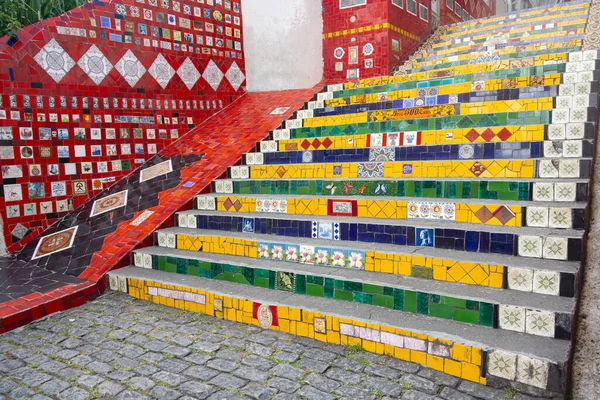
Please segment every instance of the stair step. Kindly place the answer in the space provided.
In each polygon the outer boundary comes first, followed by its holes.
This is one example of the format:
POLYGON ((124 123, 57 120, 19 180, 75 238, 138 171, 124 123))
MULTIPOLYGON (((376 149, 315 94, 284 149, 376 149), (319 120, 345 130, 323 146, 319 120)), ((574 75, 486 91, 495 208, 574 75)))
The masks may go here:
MULTIPOLYGON (((332 280, 330 298, 322 292, 317 297, 341 299, 362 303, 370 303, 363 296, 373 298, 373 293, 365 290, 363 285, 375 286, 390 290, 401 291, 403 300, 407 305, 394 309, 405 312, 415 312, 436 317, 437 312, 446 312, 451 305, 455 307, 452 311, 456 317, 450 319, 496 328, 511 330, 523 329, 522 331, 530 334, 567 339, 571 338, 571 316, 574 312, 575 298, 554 297, 548 302, 548 296, 540 294, 497 290, 475 286, 467 286, 456 283, 428 281, 397 275, 391 277, 379 273, 348 269, 333 268, 296 263, 284 263, 274 260, 255 260, 237 256, 203 253, 159 247, 151 247, 135 250, 134 266, 162 270, 155 260, 146 260, 144 255, 176 258, 178 260, 195 260, 219 265, 223 264, 255 271, 260 270, 284 275, 290 279, 290 287, 279 288, 279 275, 274 275, 275 286, 268 288, 293 292, 300 294, 307 294, 306 289, 301 293, 296 289, 299 276, 305 277, 304 285, 320 281, 320 286, 323 291, 324 279, 332 280), (529 313, 535 317, 542 315, 556 324, 546 326, 547 330, 531 329, 529 324, 516 328, 509 326, 502 320, 498 321, 498 305, 503 316, 507 311, 529 313), (334 291, 339 294, 338 285, 344 285, 345 291, 341 293, 361 296, 360 300, 334 296, 334 291), (408 307, 409 295, 406 291, 411 292, 416 302, 413 310, 408 307), (461 302, 470 301, 471 306, 457 305, 461 302), (439 306, 441 297, 445 298, 440 302, 448 306, 439 306), (479 316, 475 320, 471 320, 475 315, 479 316)), ((205 278, 219 278, 215 276, 198 275, 205 278)), ((254 281, 250 285, 262 286, 254 281)), ((178 274, 180 264, 177 260, 178 274)), ((256 280, 257 273, 252 274, 256 280)))
POLYGON ((561 340, 532 336, 521 333, 487 329, 483 327, 407 313, 399 322, 396 311, 370 305, 342 302, 323 302, 322 299, 238 284, 133 267, 109 272, 110 287, 124 291, 134 297, 241 322, 312 338, 330 343, 359 345, 368 350, 423 364, 437 362, 438 368, 469 380, 484 383, 488 375, 505 375, 497 369, 497 359, 506 357, 516 367, 516 363, 538 365, 543 374, 541 379, 532 379, 526 383, 539 387, 560 392, 571 342, 561 340))

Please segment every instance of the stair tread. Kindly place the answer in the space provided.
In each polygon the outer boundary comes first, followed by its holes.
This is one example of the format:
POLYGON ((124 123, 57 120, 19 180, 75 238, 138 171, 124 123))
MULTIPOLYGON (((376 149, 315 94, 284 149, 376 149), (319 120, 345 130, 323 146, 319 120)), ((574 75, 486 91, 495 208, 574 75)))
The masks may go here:
POLYGON ((322 298, 318 298, 234 283, 135 267, 128 267, 110 272, 112 276, 157 281, 165 284, 205 290, 223 295, 248 299, 266 304, 289 306, 309 311, 317 312, 379 324, 429 335, 442 339, 457 341, 464 344, 477 346, 486 349, 496 349, 503 350, 561 364, 568 360, 571 345, 569 341, 530 335, 522 333, 489 328, 415 314, 408 313, 402 314, 401 324, 394 322, 399 320, 397 311, 369 305, 339 301, 324 302, 322 298))
MULTIPOLYGON (((320 247, 332 247, 352 249, 363 248, 368 244, 369 250, 396 253, 405 253, 417 256, 444 258, 460 261, 520 267, 576 273, 580 266, 580 262, 519 257, 497 254, 464 252, 453 250, 439 249, 428 247, 403 246, 390 244, 357 242, 337 241, 309 238, 297 238, 302 244, 320 247)), ((173 234, 183 234, 199 236, 203 235, 210 236, 225 236, 233 238, 259 241, 284 242, 293 242, 295 238, 275 235, 265 235, 261 234, 187 228, 175 227, 156 231, 173 234)))
POLYGON ((327 267, 262 259, 253 259, 247 257, 198 252, 153 246, 136 250, 138 252, 155 255, 193 259, 275 270, 286 272, 313 274, 326 277, 368 283, 383 286, 400 287, 407 290, 417 291, 492 303, 539 309, 543 305, 543 310, 565 313, 573 313, 575 305, 575 298, 552 296, 517 291, 488 288, 481 286, 442 281, 427 280, 401 275, 393 275, 369 271, 327 267))

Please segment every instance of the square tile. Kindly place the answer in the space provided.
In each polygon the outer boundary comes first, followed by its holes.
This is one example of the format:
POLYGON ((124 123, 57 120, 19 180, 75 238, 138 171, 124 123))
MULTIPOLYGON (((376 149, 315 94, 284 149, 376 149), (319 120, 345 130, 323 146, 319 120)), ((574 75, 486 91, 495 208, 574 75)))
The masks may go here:
POLYGON ((568 238, 562 237, 545 237, 543 245, 543 258, 550 259, 563 260, 567 260, 568 256, 568 238))
POLYGON ((246 233, 254 233, 254 226, 255 222, 254 218, 243 218, 243 232, 246 233))
POLYGON ((558 182, 554 184, 554 195, 555 201, 562 202, 575 202, 577 193, 577 184, 573 182, 558 182))
POLYGON ((197 219, 196 215, 192 214, 188 214, 187 217, 187 227, 189 228, 193 228, 193 229, 197 228, 197 219))
POLYGON ((520 236, 518 240, 518 254, 521 256, 527 257, 542 258, 543 252, 542 238, 537 236, 520 236))
POLYGON ((126 206, 128 197, 128 189, 120 192, 110 195, 98 200, 94 201, 90 215, 92 217, 108 212, 115 210, 122 207, 126 206))
POLYGON ((517 355, 502 351, 497 350, 492 352, 488 354, 488 368, 487 370, 488 374, 506 379, 512 381, 514 381, 516 377, 517 367, 517 355))
POLYGON ((554 201, 554 184, 550 183, 533 183, 532 190, 532 197, 534 201, 554 201))
POLYGON ((563 152, 562 156, 566 158, 579 158, 583 157, 583 142, 580 140, 567 140, 562 143, 562 150, 563 152))
POLYGON ((585 135, 585 123, 570 123, 566 124, 566 139, 583 139, 585 135))
POLYGON ((549 212, 548 208, 542 207, 526 207, 526 222, 527 226, 534 227, 548 227, 549 212))
POLYGON ((508 270, 508 288, 514 290, 526 292, 531 292, 533 288, 534 271, 530 269, 513 267, 509 267, 508 270))
POLYGON ((540 160, 538 168, 538 176, 541 178, 558 178, 559 174, 558 168, 560 163, 556 160, 540 160))
POLYGON ((185 214, 181 213, 177 215, 178 227, 188 228, 186 227, 188 227, 187 222, 188 222, 187 215, 188 214, 185 214))
POLYGON ((569 122, 574 123, 576 123, 587 122, 588 118, 588 112, 587 108, 571 108, 570 111, 569 122))
POLYGON ((535 310, 527 310, 526 315, 526 333, 535 335, 539 336, 550 337, 554 338, 555 318, 555 314, 551 312, 535 310))
POLYGON ((562 159, 564 160, 559 160, 559 165, 558 170, 560 178, 580 178, 580 169, 579 160, 566 160, 562 159))
POLYGON ((551 271, 535 270, 533 278, 533 292, 535 293, 551 295, 558 296, 560 292, 560 273, 551 271))
POLYGON ((32 260, 44 257, 70 248, 72 247, 79 226, 75 226, 58 232, 53 233, 43 237, 39 240, 33 253, 32 260))
POLYGON ((549 208, 549 228, 562 228, 566 229, 572 227, 572 208, 549 208))
POLYGON ((533 359, 523 355, 517 355, 517 373, 516 380, 519 382, 544 389, 547 387, 548 379, 548 371, 549 367, 548 363, 540 360, 533 359))
POLYGON ((548 126, 548 139, 551 140, 558 140, 565 139, 566 137, 566 124, 552 124, 548 126))
POLYGON ((520 332, 525 332, 526 311, 525 308, 513 306, 505 305, 500 304, 499 307, 499 325, 500 329, 502 329, 520 332))

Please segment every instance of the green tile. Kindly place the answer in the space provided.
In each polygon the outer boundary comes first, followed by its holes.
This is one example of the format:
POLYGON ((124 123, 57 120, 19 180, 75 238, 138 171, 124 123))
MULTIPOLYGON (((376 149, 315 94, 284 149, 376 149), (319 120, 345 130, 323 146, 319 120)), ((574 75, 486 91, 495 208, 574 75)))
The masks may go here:
POLYGON ((447 319, 453 319, 454 313, 454 309, 450 306, 438 304, 429 304, 429 315, 436 317, 447 319))
POLYGON ((470 300, 467 300, 466 303, 466 307, 468 310, 472 310, 479 311, 479 302, 470 300))
POLYGON ((323 277, 307 275, 307 283, 309 283, 318 285, 322 286, 324 282, 324 278, 323 277))
POLYGON ((326 278, 325 280, 324 289, 324 297, 327 298, 333 298, 334 294, 335 280, 330 278, 326 278))
POLYGON ((294 292, 298 294, 306 294, 306 276, 304 275, 298 275, 298 273, 295 277, 294 282, 294 292))
POLYGON ((383 287, 377 285, 365 284, 367 283, 363 284, 363 291, 369 293, 378 294, 382 294, 383 292, 383 287))
POLYGON ((454 312, 454 320, 464 322, 476 324, 479 324, 479 312, 470 310, 459 309, 455 309, 454 312))
POLYGON ((321 297, 325 296, 324 295, 324 289, 322 285, 313 284, 311 283, 307 283, 306 286, 306 294, 310 296, 321 297))
POLYGON ((363 284, 359 282, 344 281, 344 288, 342 288, 346 291, 357 292, 362 292, 363 290, 363 284))
POLYGON ((427 293, 417 292, 417 312, 421 314, 428 314, 429 312, 429 296, 427 293))
POLYGON ((353 301, 358 303, 365 304, 373 304, 373 294, 355 292, 353 294, 353 301))
POLYGON ((394 289, 393 292, 393 296, 394 300, 393 307, 395 310, 399 310, 401 311, 405 310, 405 291, 402 289, 394 289))
POLYGON ((489 327, 493 327, 493 320, 494 308, 493 304, 481 302, 480 305, 480 313, 481 325, 489 327))
POLYGON ((277 276, 276 271, 269 271, 269 289, 275 289, 277 284, 277 276))
POLYGON ((373 304, 375 305, 384 307, 389 308, 394 308, 394 297, 392 296, 387 296, 379 294, 374 294, 373 297, 373 304))
POLYGON ((267 278, 255 278, 255 286, 265 288, 269 288, 269 279, 267 278))
POLYGON ((338 300, 353 301, 353 294, 354 293, 341 290, 337 290, 337 288, 335 291, 334 298, 338 300))
POLYGON ((390 287, 384 287, 383 290, 383 294, 386 296, 393 296, 394 294, 394 289, 390 287))
POLYGON ((452 298, 454 297, 441 296, 440 300, 440 304, 449 305, 455 307, 462 308, 466 308, 466 300, 464 299, 452 298))
POLYGON ((406 290, 404 296, 404 306, 405 306, 404 310, 408 312, 417 312, 417 293, 413 291, 410 291, 406 290))
POLYGON ((430 298, 431 303, 435 304, 439 304, 441 299, 441 297, 440 295, 432 294, 431 293, 430 298))

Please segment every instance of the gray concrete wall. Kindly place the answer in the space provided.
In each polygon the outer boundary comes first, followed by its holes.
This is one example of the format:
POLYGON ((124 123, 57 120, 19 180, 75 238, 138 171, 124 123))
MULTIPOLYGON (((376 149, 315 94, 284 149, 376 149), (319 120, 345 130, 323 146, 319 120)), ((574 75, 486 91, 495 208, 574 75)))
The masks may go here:
POLYGON ((247 90, 252 92, 278 90, 310 88, 319 82, 323 75, 322 42, 323 25, 321 0, 245 0, 242 4, 244 46, 247 81, 247 90))

